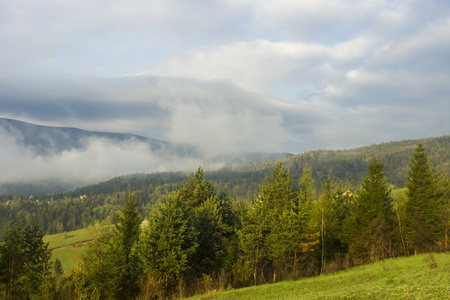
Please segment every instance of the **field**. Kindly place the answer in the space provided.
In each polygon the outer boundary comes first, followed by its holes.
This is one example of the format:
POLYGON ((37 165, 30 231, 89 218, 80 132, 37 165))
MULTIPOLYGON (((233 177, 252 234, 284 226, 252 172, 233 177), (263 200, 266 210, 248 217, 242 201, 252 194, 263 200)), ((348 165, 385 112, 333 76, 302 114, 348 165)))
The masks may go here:
POLYGON ((392 190, 392 194, 393 198, 397 200, 404 199, 406 196, 406 194, 405 194, 407 190, 406 188, 399 188, 401 189, 396 189, 392 190))
POLYGON ((98 232, 100 226, 90 226, 86 228, 74 231, 61 233, 52 235, 48 235, 44 236, 44 242, 49 243, 49 248, 52 252, 52 261, 55 261, 57 257, 61 261, 64 270, 66 274, 75 266, 78 259, 86 250, 88 245, 94 238, 98 232))
POLYGON ((311 278, 276 283, 227 291, 194 297, 193 299, 247 299, 251 300, 260 299, 450 299, 450 252, 445 253, 427 254, 410 257, 395 258, 369 265, 359 267, 337 273, 311 278))

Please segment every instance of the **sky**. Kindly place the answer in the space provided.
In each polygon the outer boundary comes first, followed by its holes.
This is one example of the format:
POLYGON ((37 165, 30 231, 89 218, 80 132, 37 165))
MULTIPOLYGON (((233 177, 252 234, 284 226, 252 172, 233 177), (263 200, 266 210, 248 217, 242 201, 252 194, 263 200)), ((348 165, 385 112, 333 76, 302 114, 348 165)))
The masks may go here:
POLYGON ((16 119, 41 125, 75 127, 90 130, 132 133, 166 141, 191 143, 210 151, 249 151, 298 153, 320 149, 346 149, 383 142, 448 135, 450 128, 450 0, 335 0, 260 0, 136 0, 132 1, 114 0, 0 0, 0 117, 16 119))

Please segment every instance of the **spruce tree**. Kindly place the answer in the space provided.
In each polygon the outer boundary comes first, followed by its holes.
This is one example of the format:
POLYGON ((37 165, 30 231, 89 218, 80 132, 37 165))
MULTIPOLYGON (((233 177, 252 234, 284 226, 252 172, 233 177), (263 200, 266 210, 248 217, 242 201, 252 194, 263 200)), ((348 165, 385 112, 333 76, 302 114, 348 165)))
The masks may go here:
POLYGON ((427 251, 431 251, 434 245, 439 241, 440 237, 439 222, 439 209, 436 199, 436 187, 432 167, 428 160, 427 154, 423 145, 419 143, 416 148, 415 152, 413 152, 409 166, 408 176, 406 185, 407 191, 407 202, 405 210, 405 228, 404 232, 409 251, 422 252, 427 251))
POLYGON ((3 237, 3 243, 0 244, 0 280, 8 298, 15 299, 44 299, 50 297, 51 293, 50 259, 51 255, 47 244, 43 242, 43 231, 38 227, 37 222, 33 222, 24 227, 17 225, 5 231, 3 237))
POLYGON ((141 272, 141 265, 139 259, 134 250, 139 240, 141 221, 140 211, 138 208, 138 204, 134 192, 130 191, 127 198, 126 198, 114 225, 114 241, 117 245, 118 255, 118 262, 120 270, 120 278, 119 283, 120 287, 120 291, 117 296, 118 298, 127 299, 133 298, 138 293, 137 282, 141 272))
POLYGON ((358 262, 370 262, 391 257, 393 248, 394 228, 393 199, 391 193, 385 181, 385 176, 383 170, 383 164, 375 158, 368 166, 369 172, 369 176, 364 179, 359 192, 355 200, 354 223, 350 247, 350 252, 358 262))
POLYGON ((294 275, 297 276, 300 269, 304 269, 302 271, 305 275, 309 275, 314 272, 313 257, 313 252, 316 246, 320 243, 319 236, 320 230, 315 230, 313 222, 313 205, 317 200, 317 193, 314 180, 312 174, 312 168, 308 165, 303 168, 303 173, 299 181, 299 188, 296 211, 297 215, 297 233, 295 238, 294 259, 294 275))
POLYGON ((150 217, 148 224, 139 243, 139 252, 144 266, 150 276, 155 276, 161 279, 165 293, 172 294, 182 278, 189 275, 190 267, 190 261, 198 246, 196 241, 198 234, 193 225, 193 221, 190 214, 190 209, 182 199, 179 191, 165 197, 163 203, 157 207, 150 217))
POLYGON ((83 255, 80 263, 73 272, 73 275, 76 291, 80 299, 118 299, 121 287, 120 283, 121 275, 120 257, 117 244, 112 242, 114 234, 111 230, 106 229, 105 231, 101 232, 92 244, 91 243, 83 255))
POLYGON ((24 271, 24 259, 23 255, 24 251, 23 242, 23 228, 19 225, 9 228, 4 232, 2 237, 3 241, 0 245, 0 281, 2 285, 2 288, 11 299, 19 297, 21 292, 20 277, 24 271))
POLYGON ((141 221, 138 203, 134 194, 130 191, 120 210, 120 214, 116 217, 116 221, 112 229, 107 229, 99 234, 94 243, 90 245, 74 275, 78 294, 81 298, 102 299, 133 299, 139 291, 138 286, 138 279, 142 272, 141 264, 135 249, 139 239, 141 221))
POLYGON ((323 183, 318 203, 317 204, 318 214, 317 218, 320 229, 320 237, 321 259, 321 273, 322 275, 325 271, 327 256, 327 242, 329 238, 328 233, 330 225, 329 224, 331 221, 332 209, 331 205, 333 200, 335 184, 333 184, 331 177, 331 170, 329 170, 327 180, 323 183))
POLYGON ((210 197, 214 195, 214 185, 212 181, 208 181, 203 178, 204 174, 203 168, 199 167, 192 177, 190 175, 188 180, 183 182, 183 185, 180 194, 181 198, 187 201, 188 206, 192 208, 197 208, 203 203, 207 201, 210 197))

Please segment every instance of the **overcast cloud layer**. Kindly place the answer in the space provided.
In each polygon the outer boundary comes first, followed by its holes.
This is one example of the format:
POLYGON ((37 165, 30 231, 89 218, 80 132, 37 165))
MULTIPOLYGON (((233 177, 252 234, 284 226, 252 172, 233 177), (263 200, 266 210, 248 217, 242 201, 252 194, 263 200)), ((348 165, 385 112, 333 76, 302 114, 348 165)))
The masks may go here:
POLYGON ((450 133, 450 2, 446 0, 333 1, 245 0, 190 1, 174 0, 155 1, 25 0, 0 0, 0 116, 46 125, 78 127, 91 130, 129 132, 163 140, 192 143, 210 151, 282 151, 296 153, 312 150, 348 148, 387 141, 446 135, 450 133))

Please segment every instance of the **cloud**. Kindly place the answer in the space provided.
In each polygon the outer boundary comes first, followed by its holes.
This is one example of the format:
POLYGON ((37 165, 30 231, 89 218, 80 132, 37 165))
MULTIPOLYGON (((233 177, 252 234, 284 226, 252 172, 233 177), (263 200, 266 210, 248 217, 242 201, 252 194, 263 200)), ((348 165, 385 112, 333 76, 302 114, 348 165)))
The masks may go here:
POLYGON ((291 1, 287 0, 239 1, 127 1, 111 0, 106 4, 89 1, 22 1, 0 2, 0 44, 6 46, 0 48, 0 112, 2 116, 54 126, 69 126, 102 131, 129 132, 163 140, 190 142, 212 151, 277 151, 300 152, 322 148, 349 148, 378 142, 448 134, 450 127, 444 112, 450 111, 449 102, 450 1, 397 0, 393 1, 291 1))
POLYGON ((234 151, 242 152, 255 151, 264 151, 271 152, 286 151, 282 146, 283 142, 302 132, 309 132, 312 124, 320 120, 320 115, 314 109, 304 106, 283 103, 257 93, 245 91, 227 81, 200 80, 177 78, 154 77, 146 78, 138 77, 114 78, 107 80, 85 79, 60 79, 52 97, 41 96, 38 100, 31 95, 39 93, 38 89, 52 90, 49 86, 55 82, 43 80, 26 82, 10 80, 0 91, 0 97, 7 100, 0 104, 0 109, 11 112, 5 117, 16 118, 38 124, 61 126, 62 119, 64 126, 94 130, 116 132, 128 132, 159 139, 193 144, 214 153, 234 151), (25 87, 20 91, 19 86, 25 87), (2 96, 9 94, 13 97, 2 96))
MULTIPOLYGON (((161 171, 190 171, 198 167, 203 161, 199 159, 184 158, 172 156, 169 159, 151 151, 147 144, 133 140, 119 143, 104 139, 90 138, 83 140, 84 148, 67 150, 49 155, 36 155, 34 149, 19 144, 20 136, 9 134, 0 128, 0 162, 2 166, 2 172, 0 176, 0 182, 55 180, 59 182, 69 182, 76 185, 84 185, 95 182, 126 174, 143 172, 147 173, 161 171)), ((206 167, 215 167, 210 164, 206 167)))

